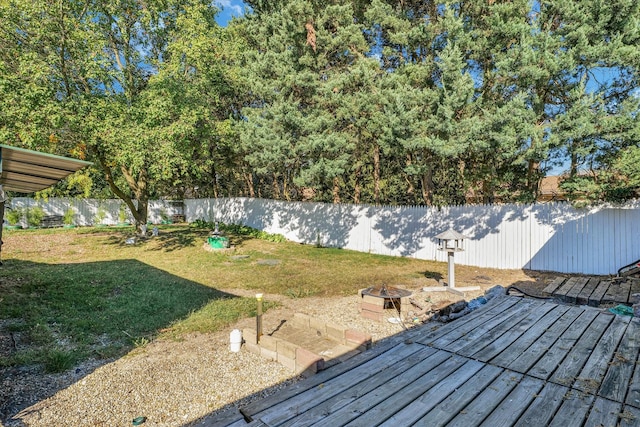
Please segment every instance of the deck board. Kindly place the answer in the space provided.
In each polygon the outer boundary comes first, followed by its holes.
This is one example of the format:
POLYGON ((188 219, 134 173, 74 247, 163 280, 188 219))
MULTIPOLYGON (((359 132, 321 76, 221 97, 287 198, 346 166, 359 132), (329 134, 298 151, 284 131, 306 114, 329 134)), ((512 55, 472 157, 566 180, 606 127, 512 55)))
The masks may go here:
POLYGON ((525 412, 514 425, 514 427, 523 427, 527 426, 532 427, 547 425, 553 417, 557 410, 563 402, 564 397, 569 390, 567 387, 548 382, 538 394, 534 395, 535 399, 525 412))
MULTIPOLYGON (((490 303, 468 316, 438 327, 426 324, 404 333, 371 356, 359 361, 357 355, 349 368, 331 374, 319 374, 288 388, 281 393, 242 408, 256 426, 375 426, 397 427, 407 425, 450 426, 617 426, 640 425, 640 322, 593 308, 562 305, 538 300, 509 296, 490 303)), ((591 281, 587 280, 576 295, 576 301, 591 281)), ((232 426, 251 425, 235 418, 232 426)), ((225 425, 213 422, 209 426, 225 425)))
POLYGON ((601 279, 595 278, 590 278, 587 283, 582 289, 576 298, 576 303, 582 305, 589 305, 589 298, 598 285, 601 279))
POLYGON ((549 294, 553 294, 567 279, 563 277, 557 277, 545 288, 544 288, 543 292, 549 294))
POLYGON ((486 365, 473 377, 473 381, 468 381, 458 388, 438 405, 420 419, 416 424, 419 425, 428 425, 434 427, 446 425, 452 418, 464 408, 503 372, 503 369, 490 365, 486 365))
POLYGON ((589 297, 588 301, 588 305, 591 306, 596 307, 600 305, 602 301, 602 299, 606 293, 612 281, 605 280, 601 280, 596 287, 589 297))
MULTIPOLYGON (((540 347, 533 344, 543 335, 549 333, 553 327, 562 328, 563 319, 567 319, 566 314, 570 307, 563 305, 553 305, 553 309, 548 312, 525 332, 508 346, 504 348, 497 356, 491 359, 491 363, 498 366, 509 367, 519 357, 524 357, 527 352, 531 350, 531 353, 538 349, 538 354, 542 353, 543 343, 540 347)), ((518 372, 525 372, 534 362, 518 372)), ((535 358, 535 355, 530 356, 535 358)))
POLYGON ((570 385, 574 383, 582 370, 587 360, 592 353, 595 345, 611 322, 614 317, 613 315, 601 313, 594 320, 585 331, 583 335, 576 342, 550 378, 550 381, 564 385, 570 385))
POLYGON ((582 290, 587 284, 590 278, 587 277, 581 277, 576 280, 575 285, 569 290, 563 298, 564 301, 570 303, 576 303, 578 296, 582 290))
POLYGON ((605 427, 609 426, 613 427, 618 426, 619 414, 621 413, 622 403, 600 398, 596 398, 595 402, 585 423, 585 427, 592 427, 601 426, 605 427))
POLYGON ((633 376, 633 371, 638 359, 638 355, 640 351, 640 323, 633 319, 628 325, 625 337, 620 344, 610 364, 599 391, 599 395, 616 401, 624 401, 625 395, 629 388, 630 382, 633 376))
POLYGON ((550 348, 542 348, 544 354, 532 368, 526 374, 542 379, 548 379, 555 371, 565 358, 569 352, 578 341, 578 340, 589 327, 598 314, 595 310, 584 310, 571 324, 558 339, 554 342, 550 348))

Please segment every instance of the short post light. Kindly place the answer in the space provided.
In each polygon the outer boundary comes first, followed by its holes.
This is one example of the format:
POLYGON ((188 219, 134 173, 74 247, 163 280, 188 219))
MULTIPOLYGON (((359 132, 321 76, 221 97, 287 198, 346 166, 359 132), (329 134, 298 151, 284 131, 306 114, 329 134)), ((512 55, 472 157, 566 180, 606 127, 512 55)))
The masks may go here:
POLYGON ((256 294, 257 306, 256 329, 256 344, 259 343, 261 335, 262 335, 262 307, 263 295, 262 293, 258 293, 256 294))

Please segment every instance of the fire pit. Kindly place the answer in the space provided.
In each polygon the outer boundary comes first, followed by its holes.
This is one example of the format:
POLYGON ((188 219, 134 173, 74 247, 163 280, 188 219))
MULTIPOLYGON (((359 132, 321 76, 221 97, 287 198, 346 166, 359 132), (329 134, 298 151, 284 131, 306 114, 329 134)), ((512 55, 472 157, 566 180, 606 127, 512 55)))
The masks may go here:
POLYGON ((373 320, 379 321, 383 321, 385 316, 385 310, 389 309, 393 310, 394 316, 400 316, 401 319, 406 316, 410 306, 409 297, 412 295, 411 291, 394 287, 384 285, 369 287, 358 292, 362 299, 360 305, 360 312, 363 317, 373 320))

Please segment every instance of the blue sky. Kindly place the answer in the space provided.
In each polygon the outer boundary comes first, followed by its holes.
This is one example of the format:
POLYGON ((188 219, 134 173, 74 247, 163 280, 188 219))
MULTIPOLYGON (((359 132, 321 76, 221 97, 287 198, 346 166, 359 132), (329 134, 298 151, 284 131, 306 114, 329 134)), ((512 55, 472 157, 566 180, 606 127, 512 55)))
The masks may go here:
POLYGON ((245 7, 243 1, 239 0, 214 0, 214 4, 221 9, 221 11, 216 18, 217 23, 222 26, 226 26, 227 22, 233 17, 238 17, 242 15, 244 11, 245 7))

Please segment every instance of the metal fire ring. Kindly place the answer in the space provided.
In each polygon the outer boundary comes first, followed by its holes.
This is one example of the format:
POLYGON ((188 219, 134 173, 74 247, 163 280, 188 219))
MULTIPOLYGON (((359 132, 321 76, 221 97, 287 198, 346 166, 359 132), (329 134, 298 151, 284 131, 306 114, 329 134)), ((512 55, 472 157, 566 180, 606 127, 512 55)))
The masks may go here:
POLYGON ((410 296, 413 292, 406 290, 393 287, 388 287, 385 285, 370 287, 362 291, 362 294, 381 298, 401 298, 410 296))

